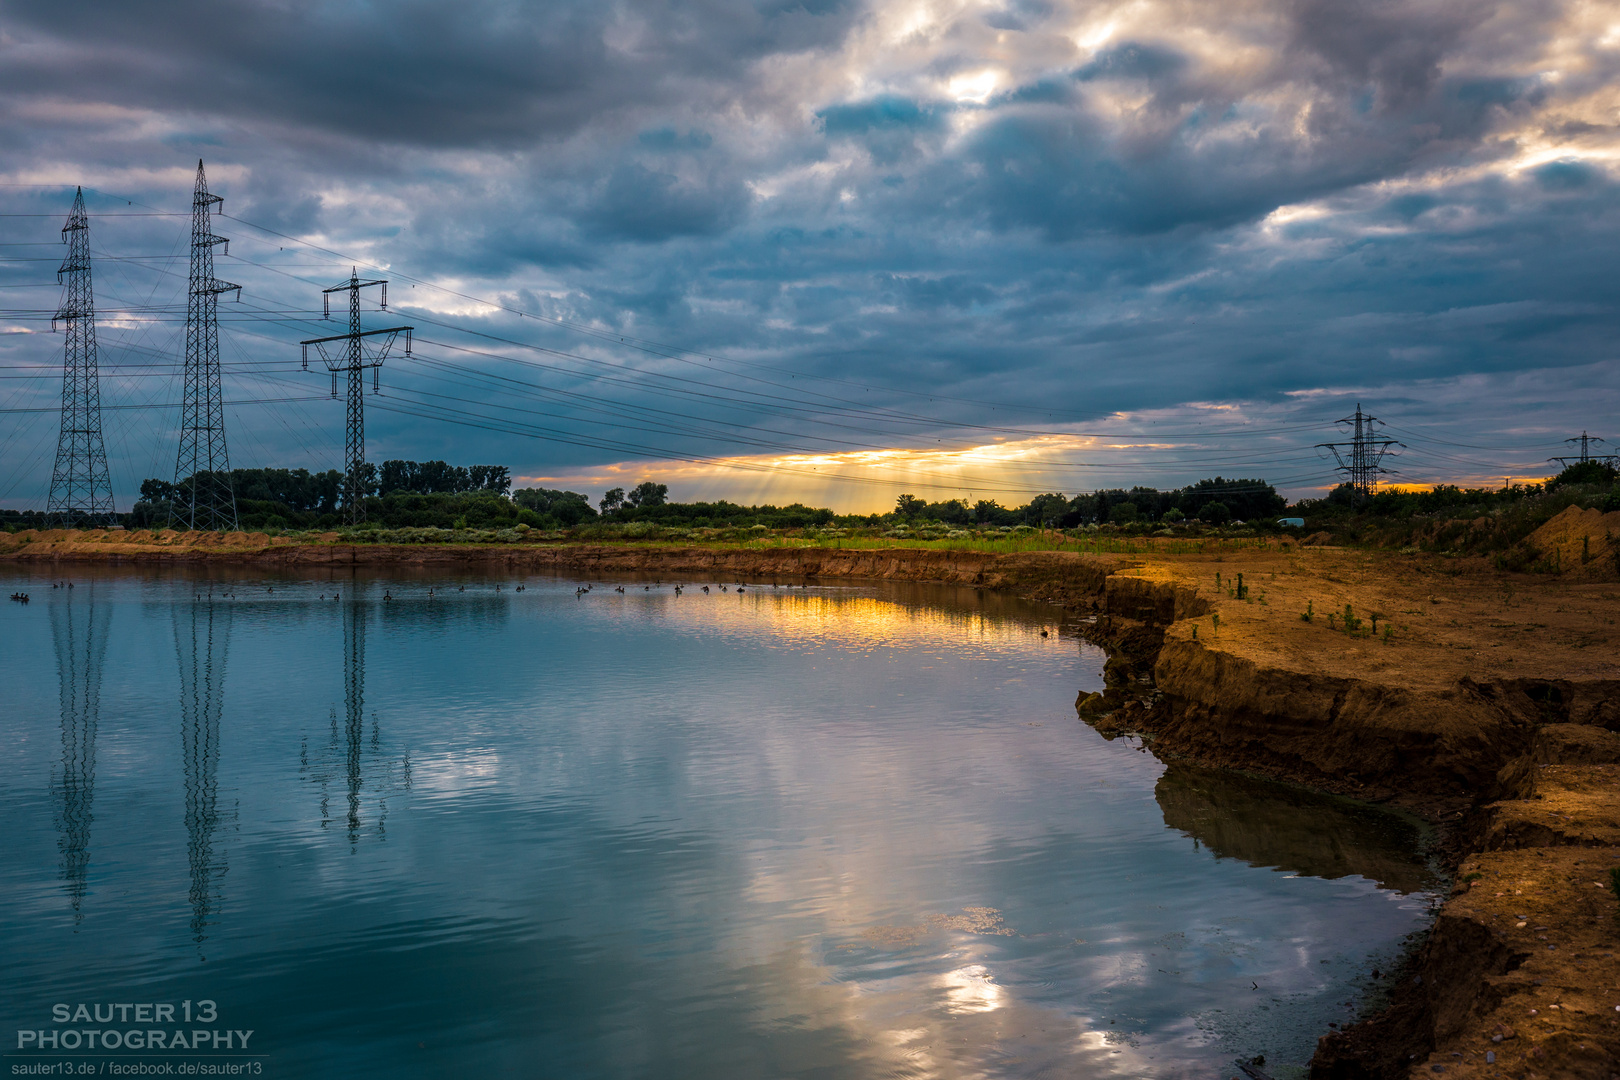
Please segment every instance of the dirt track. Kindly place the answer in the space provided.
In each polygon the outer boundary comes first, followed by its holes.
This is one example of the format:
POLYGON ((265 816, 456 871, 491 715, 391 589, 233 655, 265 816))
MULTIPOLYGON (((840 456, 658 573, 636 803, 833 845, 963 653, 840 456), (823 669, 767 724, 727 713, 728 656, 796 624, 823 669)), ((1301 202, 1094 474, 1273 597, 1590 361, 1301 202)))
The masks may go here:
POLYGON ((626 573, 690 574, 743 580, 832 577, 941 581, 1009 591, 1065 605, 1086 635, 1111 647, 1108 691, 1077 702, 1082 716, 1107 733, 1143 733, 1158 753, 1273 775, 1358 797, 1407 805, 1448 826, 1460 882, 1386 1014, 1322 1039, 1313 1076, 1467 1075, 1607 1078, 1620 1072, 1620 912, 1607 872, 1620 864, 1620 647, 1620 514, 1570 511, 1537 534, 1554 573, 1503 574, 1485 559, 1356 552, 1292 544, 1202 556, 1093 557, 1061 552, 997 555, 928 549, 698 548, 610 545, 434 547, 289 543, 262 535, 42 533, 0 537, 0 560, 20 562, 219 562, 270 567, 453 566, 604 575, 626 573))

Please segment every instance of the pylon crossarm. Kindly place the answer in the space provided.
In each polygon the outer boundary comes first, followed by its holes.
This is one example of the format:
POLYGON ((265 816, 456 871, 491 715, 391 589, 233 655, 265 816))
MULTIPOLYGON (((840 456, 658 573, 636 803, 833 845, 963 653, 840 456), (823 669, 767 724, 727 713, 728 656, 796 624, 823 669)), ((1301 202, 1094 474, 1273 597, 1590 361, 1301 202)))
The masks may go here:
POLYGON ((362 288, 377 285, 384 285, 388 282, 384 279, 371 280, 343 282, 343 284, 322 290, 326 294, 345 291, 355 288, 362 288))
POLYGON ((413 330, 413 327, 396 327, 392 328, 362 331, 357 334, 346 334, 334 335, 300 342, 301 345, 317 345, 321 343, 340 341, 348 341, 355 337, 367 337, 388 334, 396 334, 413 330))
POLYGON ((400 333, 404 333, 406 337, 405 355, 409 356, 411 351, 411 333, 414 327, 401 327, 386 331, 387 336, 380 345, 374 346, 369 361, 365 366, 374 367, 379 367, 388 356, 400 333))
POLYGON ((241 286, 234 283, 214 279, 200 284, 196 293, 203 295, 211 294, 216 295, 234 291, 238 294, 236 299, 240 300, 241 286))

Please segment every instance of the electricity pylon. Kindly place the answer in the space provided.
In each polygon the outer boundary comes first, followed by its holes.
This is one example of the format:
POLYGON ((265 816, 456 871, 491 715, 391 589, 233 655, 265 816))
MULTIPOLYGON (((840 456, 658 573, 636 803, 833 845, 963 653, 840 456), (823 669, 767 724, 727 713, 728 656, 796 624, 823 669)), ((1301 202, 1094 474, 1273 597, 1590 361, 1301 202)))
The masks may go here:
POLYGON ((1579 456, 1563 456, 1548 458, 1549 461, 1558 462, 1562 467, 1567 468, 1592 461, 1612 465, 1620 463, 1620 455, 1591 454, 1590 450, 1591 444, 1602 444, 1606 441, 1600 437, 1590 436, 1584 429, 1580 436, 1563 440, 1571 444, 1579 444, 1579 456))
POLYGON ((77 192, 61 237, 70 249, 58 272, 58 281, 66 286, 62 303, 52 321, 52 330, 65 323, 65 341, 60 433, 47 506, 49 520, 67 527, 111 523, 115 512, 101 424, 97 348, 87 219, 81 187, 77 192))
POLYGON ((1350 442, 1318 444, 1318 449, 1330 450, 1337 462, 1336 470, 1345 475, 1350 491, 1352 505, 1358 505, 1370 499, 1377 485, 1379 476, 1390 472, 1381 465, 1383 457, 1395 448, 1405 446, 1396 441, 1378 434, 1376 429, 1383 422, 1363 412, 1358 402, 1356 413, 1335 423, 1347 426, 1350 442))
POLYGON ((332 397, 337 398, 339 374, 347 375, 345 511, 350 524, 359 524, 365 520, 364 497, 366 493, 363 372, 369 367, 373 373, 373 394, 379 391, 380 369, 398 334, 406 334, 404 356, 411 356, 411 335, 414 328, 409 326, 363 331, 360 318, 360 289, 381 285, 381 309, 387 311, 387 281, 382 279, 361 281, 353 270, 348 282, 323 290, 324 318, 330 318, 330 298, 333 293, 347 291, 349 295, 349 333, 301 341, 303 369, 308 371, 308 347, 314 345, 332 378, 332 397), (368 349, 365 339, 379 336, 381 343, 368 349), (344 341, 344 346, 329 353, 326 345, 344 341))
POLYGON ((241 286, 214 278, 214 248, 229 241, 211 233, 211 211, 223 198, 208 192, 203 164, 199 159, 193 197, 184 384, 179 449, 175 474, 176 500, 171 504, 170 525, 190 530, 233 531, 239 527, 229 465, 224 424, 217 315, 219 294, 235 291, 239 300, 241 286))

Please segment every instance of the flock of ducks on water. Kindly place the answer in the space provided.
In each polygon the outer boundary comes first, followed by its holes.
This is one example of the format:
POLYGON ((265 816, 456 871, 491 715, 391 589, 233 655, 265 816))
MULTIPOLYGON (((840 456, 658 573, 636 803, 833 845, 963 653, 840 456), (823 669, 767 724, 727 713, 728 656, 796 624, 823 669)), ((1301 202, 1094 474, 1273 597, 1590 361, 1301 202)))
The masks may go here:
MULTIPOLYGON (((734 590, 739 594, 744 594, 747 588, 762 589, 761 585, 750 586, 745 583, 737 583, 734 590)), ((586 585, 575 588, 576 597, 582 597, 592 591, 593 586, 586 585)), ((644 592, 662 588, 662 582, 658 581, 653 584, 643 586, 644 592)), ((679 596, 683 594, 684 586, 676 582, 673 586, 674 595, 679 596)), ((785 586, 772 582, 771 589, 791 588, 795 587, 791 582, 785 586)), ((715 588, 723 592, 729 591, 727 584, 716 584, 715 588)), ((616 585, 614 591, 622 594, 626 593, 625 585, 616 585)), ((700 586, 702 593, 709 594, 712 589, 709 585, 700 586)), ((807 583, 796 586, 805 589, 810 587, 807 583)))
MULTIPOLYGON (((29 603, 30 599, 28 594, 20 591, 10 594, 10 600, 24 604, 29 603)), ((71 590, 74 586, 72 582, 57 581, 51 584, 51 589, 65 588, 71 590)))

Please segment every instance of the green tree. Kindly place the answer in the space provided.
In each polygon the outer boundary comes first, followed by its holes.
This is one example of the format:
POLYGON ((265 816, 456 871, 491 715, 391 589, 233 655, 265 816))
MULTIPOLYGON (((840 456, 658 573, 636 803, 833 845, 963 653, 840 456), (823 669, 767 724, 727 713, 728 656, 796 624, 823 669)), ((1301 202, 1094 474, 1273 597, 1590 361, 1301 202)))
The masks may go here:
POLYGON ((625 504, 625 493, 623 488, 615 488, 607 491, 599 503, 602 513, 606 514, 617 510, 625 504))
POLYGON ((653 507, 663 505, 667 502, 668 486, 650 481, 644 481, 631 490, 624 501, 630 508, 653 507))
POLYGON ((973 517, 977 523, 999 525, 1005 523, 1004 519, 1009 516, 1009 512, 993 500, 980 500, 973 506, 973 517))
POLYGON ((360 462, 353 469, 353 478, 356 489, 361 497, 378 494, 380 479, 377 465, 370 462, 360 462))
POLYGON ((1200 519, 1205 522, 1216 525, 1224 524, 1232 519, 1232 512, 1224 502, 1218 501, 1213 501, 1204 505, 1199 513, 1200 519))
POLYGON ((1617 478, 1617 469, 1603 460, 1589 460, 1584 462, 1579 462, 1566 468, 1548 483, 1548 489, 1554 489, 1571 484, 1613 485, 1617 478))
POLYGON ((1127 524, 1134 523, 1138 517, 1138 508, 1134 502, 1126 501, 1114 505, 1111 509, 1109 515, 1109 522, 1116 524, 1127 524))
POLYGON ((520 489, 512 494, 513 503, 542 517, 549 517, 564 527, 571 527, 586 519, 597 517, 597 512, 590 504, 587 496, 577 492, 539 488, 535 489, 520 489))
POLYGON ((1041 494, 1031 501, 1025 509, 1026 519, 1029 524, 1041 526, 1059 524, 1068 511, 1068 500, 1060 493, 1041 494))
POLYGON ((472 465, 467 470, 471 490, 487 491, 504 496, 511 488, 511 480, 507 466, 487 465, 472 465))
POLYGON ((143 481, 139 489, 140 500, 154 503, 174 501, 178 494, 176 485, 164 480, 154 478, 150 478, 143 481))

